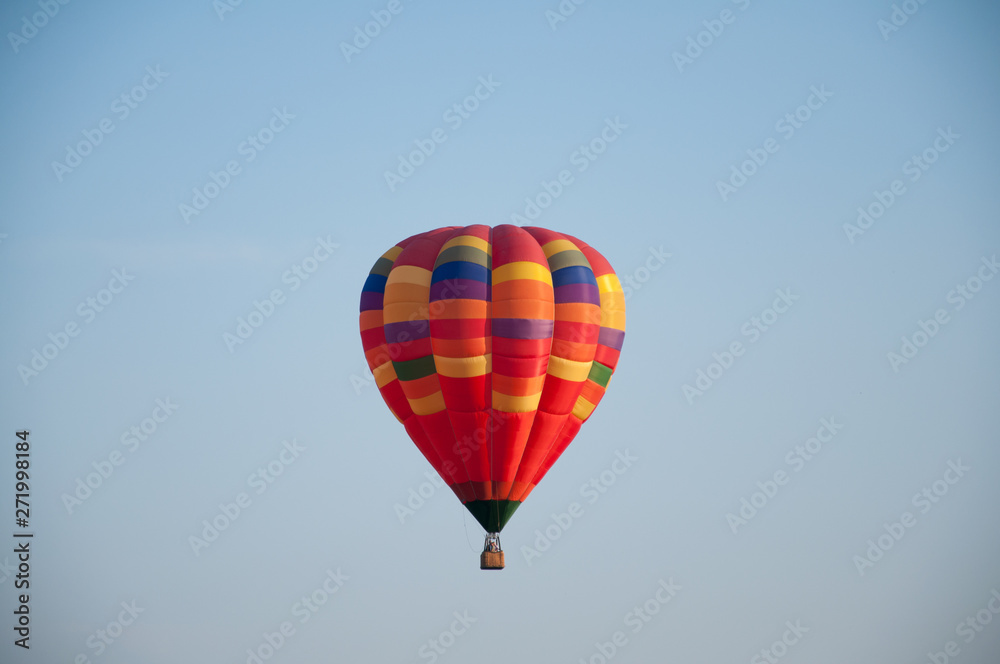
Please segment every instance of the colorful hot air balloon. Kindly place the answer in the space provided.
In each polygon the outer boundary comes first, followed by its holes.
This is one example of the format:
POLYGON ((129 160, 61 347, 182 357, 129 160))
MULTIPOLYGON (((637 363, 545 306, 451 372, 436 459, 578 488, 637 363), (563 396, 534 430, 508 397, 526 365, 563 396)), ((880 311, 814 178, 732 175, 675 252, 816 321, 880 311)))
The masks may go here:
POLYGON ((607 260, 589 245, 569 235, 532 227, 474 225, 438 229, 406 238, 380 257, 370 272, 361 294, 360 330, 366 358, 384 400, 424 456, 488 533, 482 568, 503 568, 498 533, 567 447, 599 403, 618 362, 625 326, 625 302, 621 285, 607 260))

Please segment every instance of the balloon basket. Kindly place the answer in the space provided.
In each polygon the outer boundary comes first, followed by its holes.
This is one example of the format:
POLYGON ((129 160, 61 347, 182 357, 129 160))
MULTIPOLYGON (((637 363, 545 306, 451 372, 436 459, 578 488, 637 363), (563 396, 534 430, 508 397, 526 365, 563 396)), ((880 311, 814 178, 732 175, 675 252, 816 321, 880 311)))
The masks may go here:
POLYGON ((499 570, 504 569, 504 551, 483 551, 481 554, 481 570, 499 570))

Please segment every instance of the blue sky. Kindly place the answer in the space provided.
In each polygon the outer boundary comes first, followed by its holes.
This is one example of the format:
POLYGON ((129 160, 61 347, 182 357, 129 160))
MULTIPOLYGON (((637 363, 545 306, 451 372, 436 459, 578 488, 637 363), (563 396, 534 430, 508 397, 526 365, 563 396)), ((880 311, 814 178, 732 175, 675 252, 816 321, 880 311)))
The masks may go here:
MULTIPOLYGON (((950 647, 961 664, 987 664, 1000 648, 1000 626, 988 604, 1000 585, 997 376, 1000 282, 990 266, 998 253, 997 6, 983 2, 924 2, 894 3, 610 2, 559 3, 302 2, 43 3, 17 1, 3 7, 0 256, 0 416, 5 436, 31 428, 31 651, 13 646, 14 578, 0 570, 4 662, 241 662, 291 628, 268 661, 598 661, 614 648, 614 661, 768 661, 761 651, 789 662, 922 662, 950 647), (483 533, 454 497, 424 476, 430 469, 368 381, 357 328, 358 295, 373 261, 400 239, 438 226, 515 223, 562 172, 567 185, 530 223, 573 234, 600 249, 621 276, 634 279, 623 357, 606 397, 570 448, 502 533, 508 569, 487 575, 476 566, 483 533), (225 340, 276 289, 278 305, 241 345, 225 340), (386 180, 414 150, 435 146, 402 182, 386 180), (65 498, 102 467, 108 476, 78 504, 65 498), (190 544, 216 518, 229 525, 206 547, 190 544), (343 48, 381 17, 385 23, 358 53, 343 48), (582 153, 611 124, 618 133, 592 160, 582 153), (859 207, 877 214, 881 215, 858 233, 859 207), (303 595, 328 601, 303 614, 303 595)), ((13 443, 0 482, 9 528, 0 563, 13 558, 13 443)))

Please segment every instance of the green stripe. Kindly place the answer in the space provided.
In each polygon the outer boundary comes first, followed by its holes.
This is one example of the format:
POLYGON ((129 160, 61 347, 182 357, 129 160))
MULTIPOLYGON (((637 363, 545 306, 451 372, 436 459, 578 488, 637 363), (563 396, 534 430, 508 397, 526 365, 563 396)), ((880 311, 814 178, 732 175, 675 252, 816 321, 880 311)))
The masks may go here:
POLYGON ((440 253, 434 265, 435 269, 442 264, 457 261, 463 261, 477 264, 488 268, 488 255, 482 250, 471 246, 459 245, 451 247, 440 253))
POLYGON ((594 360, 588 378, 602 387, 606 388, 613 372, 612 369, 594 360))
POLYGON ((434 374, 436 370, 433 355, 426 356, 406 361, 393 361, 395 372, 400 381, 410 381, 419 379, 434 374))
POLYGON ((520 505, 520 501, 502 500, 472 500, 464 505, 488 533, 499 533, 520 505))
POLYGON ((391 269, 394 263, 392 260, 381 256, 376 262, 370 272, 370 274, 374 274, 386 277, 388 277, 391 269))
POLYGON ((549 257, 548 262, 551 272, 565 267, 576 266, 591 267, 584 254, 578 250, 564 250, 549 257))

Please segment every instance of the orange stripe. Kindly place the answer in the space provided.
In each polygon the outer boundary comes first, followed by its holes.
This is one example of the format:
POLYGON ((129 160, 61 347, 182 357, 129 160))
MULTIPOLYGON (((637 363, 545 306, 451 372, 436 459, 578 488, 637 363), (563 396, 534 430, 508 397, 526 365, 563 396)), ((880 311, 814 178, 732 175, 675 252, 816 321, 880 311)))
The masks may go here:
POLYGON ((544 302, 532 299, 514 299, 509 300, 494 302, 493 307, 493 318, 510 318, 543 319, 552 316, 552 307, 548 302, 544 302))
POLYGON ((385 305, 383 312, 384 320, 386 324, 390 323, 417 320, 428 320, 428 310, 425 298, 424 303, 414 302, 405 302, 385 305))
POLYGON ((421 285, 404 282, 399 282, 392 284, 388 284, 384 293, 383 308, 390 304, 405 302, 422 302, 426 304, 429 299, 430 286, 421 285))
POLYGON ((580 395, 592 403, 598 403, 602 398, 606 390, 598 384, 590 380, 586 380, 582 389, 580 395))
POLYGON ((433 319, 466 319, 470 318, 483 319, 489 317, 488 303, 482 300, 466 299, 441 300, 430 304, 429 309, 433 319))
POLYGON ((571 322, 577 322, 595 324, 599 325, 601 322, 601 310, 599 306, 587 303, 564 303, 555 305, 555 319, 571 322))
POLYGON ((432 338, 432 347, 435 355, 443 357, 462 357, 481 356, 491 353, 491 337, 481 337, 473 339, 459 339, 453 340, 432 338))
POLYGON ((370 367, 379 366, 387 361, 391 359, 391 357, 386 347, 383 345, 381 346, 377 346, 365 352, 365 357, 368 362, 370 367))
POLYGON ((365 331, 375 327, 379 327, 383 325, 383 313, 381 309, 377 310, 369 310, 360 313, 360 330, 365 331))
POLYGON ((580 342, 573 342, 561 339, 553 339, 551 350, 551 355, 575 361, 588 362, 593 360, 597 345, 580 342))
POLYGON ((536 377, 510 377, 500 375, 494 372, 492 375, 492 389, 503 394, 515 396, 524 396, 536 394, 542 390, 546 377, 544 374, 536 377))
POLYGON ((519 299, 534 299, 552 303, 554 296, 552 286, 536 280, 512 280, 498 284, 493 285, 492 294, 494 305, 504 300, 519 299))
POLYGON ((412 381, 400 381, 404 393, 408 399, 418 399, 426 397, 440 391, 440 386, 437 373, 412 381))

